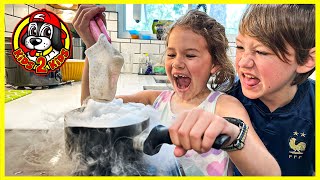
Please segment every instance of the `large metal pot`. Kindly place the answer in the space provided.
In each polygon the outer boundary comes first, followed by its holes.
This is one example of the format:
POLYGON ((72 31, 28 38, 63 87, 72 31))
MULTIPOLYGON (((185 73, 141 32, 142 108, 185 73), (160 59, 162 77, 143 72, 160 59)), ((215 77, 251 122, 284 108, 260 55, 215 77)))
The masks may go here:
POLYGON ((71 158, 71 160, 78 164, 73 174, 76 175, 149 175, 141 171, 139 167, 143 168, 141 158, 143 153, 133 149, 132 144, 132 138, 139 134, 149 126, 149 119, 144 117, 143 119, 135 122, 131 120, 129 123, 121 124, 110 124, 106 123, 104 127, 88 127, 70 126, 68 122, 75 114, 83 112, 84 107, 73 110, 65 115, 65 143, 67 155, 71 158))
MULTIPOLYGON (((157 154, 150 156, 145 154, 141 151, 134 148, 133 143, 133 139, 137 139, 142 134, 149 132, 150 128, 154 124, 156 112, 146 116, 145 109, 141 108, 142 114, 129 112, 129 116, 121 114, 121 119, 113 122, 107 121, 103 123, 103 127, 96 127, 91 125, 87 126, 82 126, 78 124, 71 124, 70 120, 74 119, 75 114, 83 114, 85 109, 82 107, 69 112, 65 116, 65 143, 67 155, 69 156, 75 166, 74 168, 73 175, 95 175, 99 176, 114 175, 127 175, 134 176, 138 175, 147 176, 151 175, 178 176, 183 175, 183 172, 174 156, 172 147, 164 145, 157 154)), ((90 121, 94 121, 92 118, 90 121)))

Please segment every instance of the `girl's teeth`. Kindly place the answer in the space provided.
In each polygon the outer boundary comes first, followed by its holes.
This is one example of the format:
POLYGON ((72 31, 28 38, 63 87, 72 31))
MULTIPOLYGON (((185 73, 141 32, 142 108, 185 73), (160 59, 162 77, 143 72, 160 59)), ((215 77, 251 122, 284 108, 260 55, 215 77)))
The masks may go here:
POLYGON ((180 75, 172 75, 177 78, 178 77, 186 77, 188 76, 180 75))

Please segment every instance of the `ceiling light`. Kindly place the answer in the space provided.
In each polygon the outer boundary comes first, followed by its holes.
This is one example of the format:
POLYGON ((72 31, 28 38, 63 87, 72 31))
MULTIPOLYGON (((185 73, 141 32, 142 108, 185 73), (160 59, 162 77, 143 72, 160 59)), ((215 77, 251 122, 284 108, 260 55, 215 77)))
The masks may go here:
POLYGON ((62 6, 68 8, 70 8, 74 5, 72 4, 59 4, 62 6))
POLYGON ((70 10, 62 10, 56 13, 63 21, 67 23, 71 23, 75 15, 75 12, 70 10))

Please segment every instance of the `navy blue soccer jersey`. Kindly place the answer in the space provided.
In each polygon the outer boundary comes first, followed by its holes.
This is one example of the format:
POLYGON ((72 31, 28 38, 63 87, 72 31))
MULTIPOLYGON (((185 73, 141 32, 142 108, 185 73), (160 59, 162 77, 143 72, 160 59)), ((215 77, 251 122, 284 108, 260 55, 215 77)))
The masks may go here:
MULTIPOLYGON (((253 100, 245 97, 242 92, 240 83, 238 80, 234 87, 227 93, 237 98, 245 107, 249 115, 254 128, 257 133, 271 154, 272 154, 279 164, 283 175, 286 176, 313 175, 315 168, 315 81, 310 79, 298 86, 298 90, 291 102, 283 107, 277 109, 272 113, 265 104, 258 99, 253 100)), ((240 175, 239 171, 236 169, 234 175, 240 175)), ((251 160, 255 160, 253 156, 251 160)))

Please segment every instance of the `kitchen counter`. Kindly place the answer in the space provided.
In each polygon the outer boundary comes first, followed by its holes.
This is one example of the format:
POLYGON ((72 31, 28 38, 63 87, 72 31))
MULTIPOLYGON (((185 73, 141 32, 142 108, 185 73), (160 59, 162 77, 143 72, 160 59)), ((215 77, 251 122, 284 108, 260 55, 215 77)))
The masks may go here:
POLYGON ((62 175, 69 175, 71 171, 71 167, 65 166, 61 166, 63 159, 65 162, 66 156, 61 148, 61 142, 63 135, 56 139, 54 144, 51 138, 51 142, 49 138, 46 134, 46 131, 40 130, 5 130, 5 175, 8 176, 39 176, 62 175), (38 153, 34 153, 36 149, 38 153), (56 162, 55 158, 58 160, 56 162))

